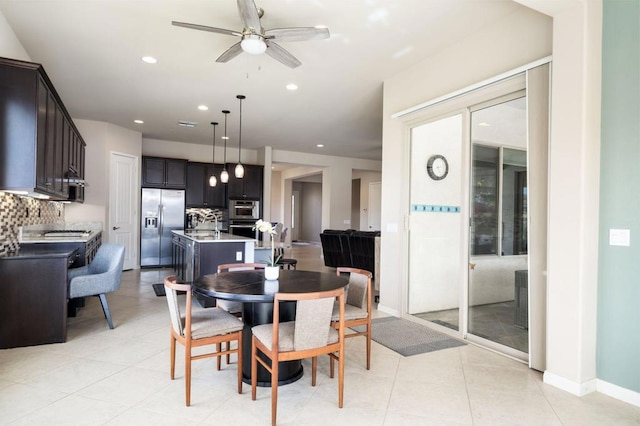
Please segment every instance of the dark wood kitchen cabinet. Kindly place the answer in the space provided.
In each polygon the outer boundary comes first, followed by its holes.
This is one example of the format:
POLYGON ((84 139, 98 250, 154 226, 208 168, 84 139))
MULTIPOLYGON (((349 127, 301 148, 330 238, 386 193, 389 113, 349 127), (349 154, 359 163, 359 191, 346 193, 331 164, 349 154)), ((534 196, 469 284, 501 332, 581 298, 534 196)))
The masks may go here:
POLYGON ((187 169, 187 160, 155 157, 143 157, 142 162, 142 186, 149 188, 158 188, 185 189, 186 185, 187 169))
POLYGON ((73 265, 77 257, 77 251, 56 249, 31 251, 27 248, 21 248, 20 252, 0 257, 0 273, 3 278, 3 283, 0 287, 0 320, 3 325, 0 329, 0 349, 62 342, 66 341, 67 317, 67 277, 68 267, 73 265))
POLYGON ((187 182, 185 198, 187 207, 226 208, 226 186, 219 181, 220 174, 223 168, 222 164, 213 165, 210 163, 189 162, 187 165, 187 182), (209 178, 214 173, 218 180, 217 186, 213 187, 209 186, 209 178))
POLYGON ((58 200, 69 200, 69 183, 72 149, 70 145, 74 139, 77 143, 76 152, 80 160, 73 159, 79 171, 74 177, 84 179, 84 154, 85 144, 54 87, 41 65, 29 62, 0 58, 0 151, 4 152, 0 159, 0 166, 4 172, 0 176, 0 190, 10 190, 42 193, 58 200))
POLYGON ((229 173, 228 192, 228 199, 242 199, 259 201, 262 199, 263 185, 263 166, 259 165, 251 165, 243 164, 245 173, 243 178, 239 179, 235 177, 234 172, 235 168, 235 164, 227 164, 227 169, 229 173))

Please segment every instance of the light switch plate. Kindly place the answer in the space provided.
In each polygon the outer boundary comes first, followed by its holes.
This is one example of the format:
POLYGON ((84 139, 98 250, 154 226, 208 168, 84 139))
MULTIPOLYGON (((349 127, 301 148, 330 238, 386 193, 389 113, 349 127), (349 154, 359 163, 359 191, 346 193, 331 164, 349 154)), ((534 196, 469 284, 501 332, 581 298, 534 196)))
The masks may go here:
POLYGON ((236 254, 236 261, 242 261, 242 253, 241 251, 237 251, 236 254))
POLYGON ((612 246, 630 246, 630 229, 610 229, 609 236, 609 244, 612 246))

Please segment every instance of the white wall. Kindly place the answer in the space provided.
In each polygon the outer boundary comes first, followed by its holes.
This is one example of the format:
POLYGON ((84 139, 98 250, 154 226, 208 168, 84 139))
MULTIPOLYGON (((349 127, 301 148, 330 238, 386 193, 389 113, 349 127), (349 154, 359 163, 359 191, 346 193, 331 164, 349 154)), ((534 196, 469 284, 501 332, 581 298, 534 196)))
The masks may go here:
POLYGON ((455 44, 393 77, 384 82, 383 129, 381 274, 380 304, 379 308, 393 314, 401 314, 407 280, 407 261, 408 233, 404 226, 408 219, 409 193, 409 165, 408 144, 409 136, 402 122, 391 118, 392 114, 457 90, 547 56, 551 53, 552 22, 548 17, 523 7, 522 9, 493 24, 489 27, 455 44))
POLYGON ((15 59, 27 61, 31 61, 30 57, 18 39, 2 13, 0 11, 0 56, 15 59))
POLYGON ((544 381, 579 395, 592 391, 596 385, 596 328, 598 260, 598 225, 600 145, 600 114, 602 5, 600 1, 573 2, 572 7, 554 15, 554 32, 552 76, 549 181, 548 267, 547 306, 547 368, 544 381), (576 212, 568 216, 567 211, 576 212))
MULTIPOLYGON (((154 139, 146 138, 142 138, 142 154, 145 156, 152 156, 181 159, 184 159, 195 162, 211 162, 213 157, 212 149, 212 145, 206 145, 154 139)), ((257 151, 242 149, 242 159, 244 164, 259 164, 257 159, 258 155, 257 151)), ((216 144, 215 157, 215 162, 219 164, 223 164, 224 154, 224 148, 216 144)), ((237 162, 237 148, 234 150, 227 149, 227 163, 233 163, 237 162)))
MULTIPOLYGON (((142 138, 140 132, 127 129, 108 123, 89 120, 74 119, 75 124, 86 143, 85 162, 85 179, 88 185, 85 189, 85 203, 70 203, 65 210, 65 219, 70 222, 85 221, 97 221, 103 223, 103 240, 108 241, 108 232, 106 228, 109 218, 109 186, 110 152, 117 152, 138 157, 139 167, 142 150, 142 138)), ((135 235, 135 246, 139 247, 139 235, 135 235)))
MULTIPOLYGON (((418 313, 457 308, 460 304, 461 277, 463 262, 461 258, 461 212, 431 212, 418 209, 409 213, 409 246, 408 313, 418 313)), ((418 207, 431 205, 460 207, 462 203, 462 195, 460 191, 460 183, 463 179, 462 137, 463 127, 461 114, 448 117, 413 128, 411 132, 410 165, 410 205, 418 207), (435 154, 445 155, 449 164, 449 173, 446 178, 440 181, 435 181, 429 178, 426 171, 426 164, 429 157, 435 154)))
POLYGON ((270 212, 271 210, 270 220, 279 222, 284 223, 283 201, 282 184, 281 180, 282 178, 282 173, 278 171, 271 171, 271 201, 270 212))

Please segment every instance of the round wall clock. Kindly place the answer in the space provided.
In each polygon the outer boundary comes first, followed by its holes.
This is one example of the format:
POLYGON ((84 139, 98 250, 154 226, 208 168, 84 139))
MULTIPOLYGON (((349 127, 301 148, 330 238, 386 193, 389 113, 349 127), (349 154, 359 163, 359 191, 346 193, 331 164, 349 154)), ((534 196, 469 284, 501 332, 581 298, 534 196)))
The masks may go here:
POLYGON ((446 158, 442 155, 432 155, 427 162, 427 172, 430 178, 434 180, 440 180, 444 179, 447 175, 449 170, 449 166, 446 158))

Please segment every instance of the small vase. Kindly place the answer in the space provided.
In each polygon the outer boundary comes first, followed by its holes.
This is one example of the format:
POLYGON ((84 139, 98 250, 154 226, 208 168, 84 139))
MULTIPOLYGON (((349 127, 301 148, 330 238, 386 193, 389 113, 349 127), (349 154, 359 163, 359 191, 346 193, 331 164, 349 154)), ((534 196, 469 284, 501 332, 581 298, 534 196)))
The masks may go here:
POLYGON ((280 267, 278 266, 267 266, 264 268, 264 272, 266 280, 277 280, 279 276, 280 267))

